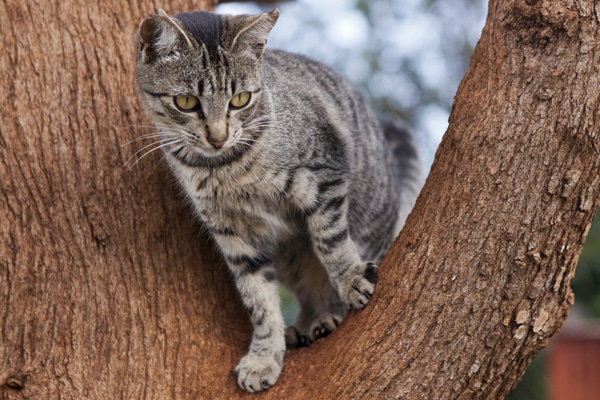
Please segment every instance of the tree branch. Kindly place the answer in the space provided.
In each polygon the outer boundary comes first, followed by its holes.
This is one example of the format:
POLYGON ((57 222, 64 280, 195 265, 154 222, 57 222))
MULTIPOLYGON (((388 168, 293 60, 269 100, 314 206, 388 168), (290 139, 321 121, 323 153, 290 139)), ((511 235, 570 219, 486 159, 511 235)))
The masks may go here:
MULTIPOLYGON (((228 275, 207 239, 200 235, 159 156, 150 156, 130 171, 122 167, 137 148, 131 141, 149 132, 133 88, 133 31, 144 15, 155 11, 152 2, 142 1, 116 10, 103 2, 4 2, 0 8, 4 36, 0 62, 0 220, 0 395, 12 398, 234 398, 243 396, 231 373, 250 339, 249 324, 228 275)), ((498 398, 507 393, 548 338, 559 329, 573 299, 568 283, 599 200, 599 141, 598 20, 591 0, 577 2, 512 0, 491 2, 486 27, 455 100, 449 128, 439 149, 431 173, 407 225, 380 267, 380 281, 371 304, 360 314, 351 314, 335 333, 308 348, 289 352, 280 382, 260 398, 467 398, 498 398)), ((211 6, 211 2, 172 1, 164 7, 171 12, 211 6)))

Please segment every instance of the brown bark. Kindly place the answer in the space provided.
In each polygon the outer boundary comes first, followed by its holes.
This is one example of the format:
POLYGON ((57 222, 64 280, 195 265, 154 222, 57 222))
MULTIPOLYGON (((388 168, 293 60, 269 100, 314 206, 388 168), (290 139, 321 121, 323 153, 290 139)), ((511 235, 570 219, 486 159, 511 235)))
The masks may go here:
MULTIPOLYGON (((0 25, 3 33, 0 57, 0 325, 0 394, 5 398, 232 398, 245 396, 236 386, 231 371, 249 343, 249 325, 224 268, 206 238, 200 235, 160 156, 149 157, 130 172, 122 166, 137 146, 123 145, 149 130, 136 99, 133 81, 133 34, 137 23, 155 7, 146 1, 112 7, 106 1, 53 4, 31 0, 27 5, 13 0, 0 3, 0 25)), ((380 280, 373 301, 361 314, 352 314, 336 333, 308 348, 289 352, 280 382, 260 398, 498 398, 507 393, 548 338, 559 329, 573 299, 568 283, 599 200, 599 80, 598 7, 594 1, 517 0, 491 2, 487 24, 457 95, 448 130, 426 184, 407 225, 380 268, 380 280)), ((212 5, 206 2, 172 1, 162 6, 169 12, 212 5)))

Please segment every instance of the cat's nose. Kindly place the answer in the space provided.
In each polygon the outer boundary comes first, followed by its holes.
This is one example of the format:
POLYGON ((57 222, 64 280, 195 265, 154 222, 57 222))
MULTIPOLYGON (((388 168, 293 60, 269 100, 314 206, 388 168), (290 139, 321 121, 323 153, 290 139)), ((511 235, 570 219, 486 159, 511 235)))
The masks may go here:
POLYGON ((216 149, 218 149, 222 148, 226 141, 227 140, 223 140, 219 141, 218 139, 213 139, 209 138, 208 140, 211 145, 216 149))
POLYGON ((206 139, 215 149, 219 149, 223 147, 228 138, 228 130, 227 123, 222 119, 218 119, 210 122, 206 125, 206 139))

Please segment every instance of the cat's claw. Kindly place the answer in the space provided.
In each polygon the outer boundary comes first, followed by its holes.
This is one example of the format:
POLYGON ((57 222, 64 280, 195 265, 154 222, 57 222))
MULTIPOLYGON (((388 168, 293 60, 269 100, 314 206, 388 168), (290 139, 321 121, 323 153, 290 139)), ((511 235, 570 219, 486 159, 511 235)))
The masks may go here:
POLYGON ((317 339, 325 337, 335 330, 337 329, 343 318, 343 317, 333 314, 327 313, 321 315, 311 323, 308 333, 309 338, 311 342, 317 339))
POLYGON ((308 338, 306 334, 302 333, 294 326, 288 326, 285 331, 285 338, 286 348, 291 349, 303 347, 310 345, 308 338))
POLYGON ((342 297, 351 308, 359 310, 365 307, 371 299, 377 280, 376 265, 370 262, 356 268, 349 274, 348 279, 349 282, 345 288, 345 292, 342 297))
POLYGON ((305 347, 311 345, 316 340, 327 336, 337 328, 343 319, 343 316, 329 313, 324 313, 315 319, 311 324, 307 332, 300 332, 296 327, 292 326, 286 328, 285 338, 286 340, 286 348, 292 348, 305 347))
POLYGON ((243 357, 234 371, 237 376, 237 382, 239 386, 247 392, 252 393, 265 390, 275 384, 281 372, 281 363, 278 363, 275 358, 269 357, 261 357, 255 354, 250 353, 243 357))

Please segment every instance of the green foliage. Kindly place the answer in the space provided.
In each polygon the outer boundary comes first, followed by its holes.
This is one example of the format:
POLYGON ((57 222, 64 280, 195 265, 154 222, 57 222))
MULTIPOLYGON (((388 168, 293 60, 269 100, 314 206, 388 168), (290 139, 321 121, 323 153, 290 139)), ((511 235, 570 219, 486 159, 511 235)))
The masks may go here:
POLYGON ((279 291, 281 299, 281 308, 284 319, 286 326, 293 325, 299 309, 298 305, 293 295, 287 290, 283 286, 279 286, 279 291))
POLYGON ((596 216, 596 218, 590 229, 583 251, 580 257, 575 276, 572 280, 571 285, 575 294, 576 304, 587 316, 591 317, 600 318, 600 223, 599 212, 596 216))
POLYGON ((542 400, 546 398, 546 393, 545 372, 544 365, 546 357, 545 351, 542 351, 532 362, 527 369, 522 379, 506 398, 506 400, 542 400))
MULTIPOLYGON (((571 286, 574 292, 576 300, 575 305, 586 317, 600 318, 600 212, 598 212, 588 234, 587 240, 577 266, 575 275, 571 282, 571 286)), ((527 369, 521 381, 509 395, 506 400, 529 400, 544 399, 546 387, 544 361, 546 356, 543 350, 527 369)))

